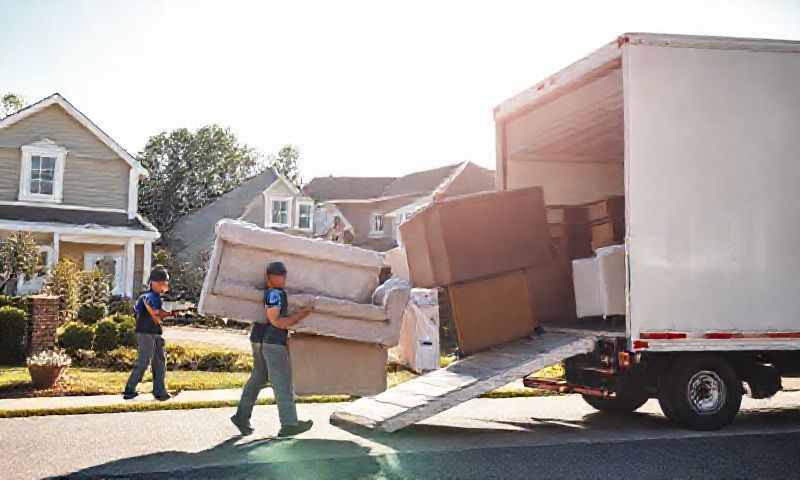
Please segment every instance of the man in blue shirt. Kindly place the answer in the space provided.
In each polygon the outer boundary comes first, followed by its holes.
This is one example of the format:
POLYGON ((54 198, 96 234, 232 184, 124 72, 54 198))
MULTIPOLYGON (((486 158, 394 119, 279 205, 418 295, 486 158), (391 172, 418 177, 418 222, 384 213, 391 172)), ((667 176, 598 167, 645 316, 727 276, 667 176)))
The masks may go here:
POLYGON ((254 432, 249 420, 260 391, 270 380, 275 395, 281 427, 278 437, 290 437, 309 430, 313 424, 312 420, 298 421, 291 375, 289 356, 287 347, 288 329, 311 313, 311 308, 305 307, 291 314, 288 311, 288 298, 285 289, 287 273, 285 265, 281 262, 271 262, 266 269, 265 313, 264 318, 253 324, 250 337, 253 353, 254 366, 250 377, 243 390, 242 395, 236 414, 230 418, 243 436, 254 432))
POLYGON ((138 298, 134 308, 136 319, 137 352, 138 358, 127 382, 123 396, 126 400, 134 398, 138 395, 136 389, 147 369, 148 365, 152 365, 153 387, 153 394, 156 399, 164 401, 170 398, 165 385, 166 358, 161 323, 163 319, 173 316, 176 312, 169 312, 162 310, 162 300, 161 295, 169 290, 169 276, 167 270, 160 266, 156 266, 151 272, 149 278, 149 290, 138 298))

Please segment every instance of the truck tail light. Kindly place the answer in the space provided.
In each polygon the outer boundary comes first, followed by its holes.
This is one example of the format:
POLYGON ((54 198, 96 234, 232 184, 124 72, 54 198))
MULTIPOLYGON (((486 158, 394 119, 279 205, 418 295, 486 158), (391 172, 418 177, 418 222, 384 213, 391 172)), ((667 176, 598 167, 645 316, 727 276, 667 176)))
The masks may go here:
POLYGON ((623 351, 624 352, 619 352, 618 356, 619 364, 619 370, 625 370, 631 367, 632 363, 633 363, 633 359, 631 354, 623 351))
POLYGON ((642 349, 646 349, 649 347, 649 343, 647 341, 639 340, 634 340, 633 343, 633 347, 635 350, 642 349))

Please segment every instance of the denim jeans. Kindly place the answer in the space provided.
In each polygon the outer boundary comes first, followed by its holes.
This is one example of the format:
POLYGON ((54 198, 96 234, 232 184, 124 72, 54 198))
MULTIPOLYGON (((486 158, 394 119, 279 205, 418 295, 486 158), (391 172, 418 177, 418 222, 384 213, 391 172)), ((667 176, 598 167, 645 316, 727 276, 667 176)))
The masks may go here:
POLYGON ((253 369, 250 377, 243 390, 236 415, 239 420, 245 423, 249 422, 260 391, 265 387, 267 382, 270 381, 274 392, 281 426, 292 426, 298 423, 288 350, 287 346, 264 343, 251 343, 253 352, 253 369))
POLYGON ((136 333, 138 358, 125 387, 125 392, 132 393, 136 391, 136 387, 141 381, 149 364, 152 368, 153 384, 153 394, 156 396, 163 396, 167 394, 167 390, 165 384, 165 378, 166 364, 165 343, 163 337, 158 334, 152 334, 136 333))

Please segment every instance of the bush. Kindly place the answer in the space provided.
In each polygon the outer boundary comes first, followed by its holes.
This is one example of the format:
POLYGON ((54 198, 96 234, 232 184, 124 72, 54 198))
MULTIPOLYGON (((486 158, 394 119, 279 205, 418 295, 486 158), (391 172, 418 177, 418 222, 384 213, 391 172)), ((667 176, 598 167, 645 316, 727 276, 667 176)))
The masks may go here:
POLYGON ((111 314, 108 318, 112 319, 115 323, 119 324, 131 321, 135 322, 135 317, 131 315, 121 314, 111 314))
POLYGON ((118 322, 119 342, 121 346, 130 346, 134 347, 137 345, 137 341, 135 332, 136 324, 135 319, 131 317, 124 316, 115 318, 125 318, 123 322, 118 322))
POLYGON ((23 310, 10 306, 4 306, 0 308, 0 362, 5 363, 16 363, 24 360, 25 356, 27 332, 27 320, 25 312, 23 310))
POLYGON ((99 303, 87 304, 81 305, 78 311, 78 320, 88 324, 93 324, 106 317, 108 312, 105 304, 99 303))
POLYGON ((80 349, 87 350, 91 349, 94 339, 94 327, 77 322, 69 322, 63 326, 58 335, 60 345, 66 350, 71 353, 80 349))
POLYGON ((75 262, 65 257, 60 259, 47 278, 43 292, 47 294, 58 296, 60 300, 59 310, 62 321, 72 320, 76 313, 78 306, 78 294, 79 274, 80 270, 75 262))
POLYGON ((15 298, 15 297, 0 294, 0 307, 7 306, 14 306, 15 298))
POLYGON ((120 340, 118 324, 108 317, 107 319, 100 320, 95 327, 94 350, 98 352, 106 352, 114 349, 120 346, 120 340))
POLYGON ((111 315, 119 315, 134 316, 134 305, 132 301, 128 299, 119 296, 115 296, 110 302, 108 306, 110 316, 111 315))

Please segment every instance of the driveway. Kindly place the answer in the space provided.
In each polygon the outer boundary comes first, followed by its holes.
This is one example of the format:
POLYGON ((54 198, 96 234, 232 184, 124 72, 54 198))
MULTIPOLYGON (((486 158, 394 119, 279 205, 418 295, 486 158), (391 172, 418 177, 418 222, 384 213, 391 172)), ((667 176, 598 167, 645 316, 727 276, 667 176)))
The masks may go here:
POLYGON ((656 402, 648 402, 637 414, 619 417, 598 413, 586 405, 579 396, 472 400, 422 423, 392 434, 344 430, 327 423, 335 404, 300 404, 300 417, 315 419, 315 428, 296 439, 280 441, 269 438, 277 428, 275 406, 257 407, 254 417, 256 435, 240 438, 228 421, 233 408, 10 419, 0 420, 0 463, 7 479, 30 478, 74 473, 92 477, 122 475, 140 478, 533 478, 571 477, 576 478, 677 478, 784 477, 800 470, 800 392, 787 392, 768 400, 745 400, 743 412, 734 425, 720 432, 691 432, 674 428, 661 414, 656 402))

